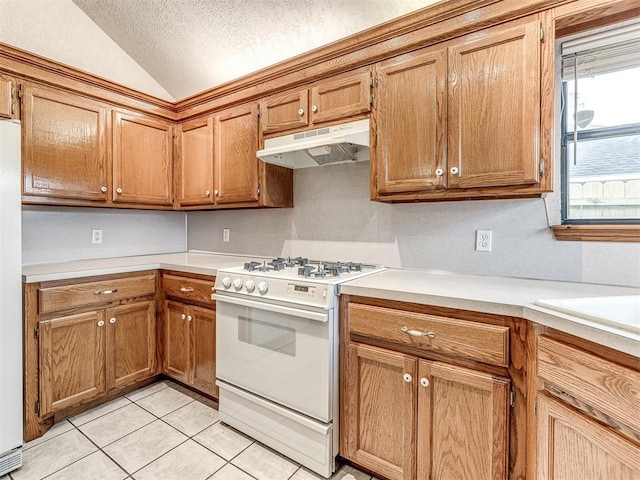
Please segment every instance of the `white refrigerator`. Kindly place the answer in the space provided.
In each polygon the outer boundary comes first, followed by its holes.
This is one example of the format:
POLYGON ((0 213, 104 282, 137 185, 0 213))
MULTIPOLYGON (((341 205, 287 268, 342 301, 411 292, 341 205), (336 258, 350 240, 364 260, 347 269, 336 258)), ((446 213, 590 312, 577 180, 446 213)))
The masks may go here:
POLYGON ((22 333, 21 225, 21 185, 20 124, 9 121, 0 121, 0 477, 22 465, 23 424, 22 333))

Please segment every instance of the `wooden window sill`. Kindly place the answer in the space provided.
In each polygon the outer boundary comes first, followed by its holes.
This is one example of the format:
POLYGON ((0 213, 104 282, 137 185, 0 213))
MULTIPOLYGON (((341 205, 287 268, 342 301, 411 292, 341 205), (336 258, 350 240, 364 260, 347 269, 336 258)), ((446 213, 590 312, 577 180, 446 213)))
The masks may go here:
POLYGON ((618 242, 640 242, 640 225, 560 225, 551 227, 557 240, 570 241, 595 241, 618 242))

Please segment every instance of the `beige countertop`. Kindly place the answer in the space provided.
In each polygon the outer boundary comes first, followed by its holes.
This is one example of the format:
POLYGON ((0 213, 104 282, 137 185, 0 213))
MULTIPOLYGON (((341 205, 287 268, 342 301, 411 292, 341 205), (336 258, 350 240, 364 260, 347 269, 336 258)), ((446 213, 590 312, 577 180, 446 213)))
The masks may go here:
POLYGON ((640 295, 640 288, 625 287, 580 283, 475 275, 466 275, 435 271, 403 269, 389 269, 379 273, 341 284, 340 293, 345 294, 416 303, 519 317, 640 357, 640 333, 563 313, 533 304, 536 300, 556 298, 572 298, 640 295))
MULTIPOLYGON (((456 274, 436 271, 405 269, 389 269, 382 272, 344 283, 339 287, 342 294, 355 295, 521 317, 580 337, 640 357, 640 333, 563 313, 536 305, 534 301, 543 299, 640 295, 640 288, 502 277, 456 274)), ((218 269, 237 266, 254 257, 195 251, 179 253, 84 260, 23 266, 23 282, 30 283, 156 269, 164 269, 215 276, 218 269)))

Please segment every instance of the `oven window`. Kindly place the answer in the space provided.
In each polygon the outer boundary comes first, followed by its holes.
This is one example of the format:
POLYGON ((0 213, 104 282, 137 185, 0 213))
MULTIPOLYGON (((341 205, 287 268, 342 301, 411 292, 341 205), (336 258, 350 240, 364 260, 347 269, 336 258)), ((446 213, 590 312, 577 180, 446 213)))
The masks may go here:
POLYGON ((294 357, 296 353, 296 332, 294 328, 282 326, 252 318, 248 318, 243 316, 239 316, 238 333, 238 341, 253 345, 275 352, 294 357))

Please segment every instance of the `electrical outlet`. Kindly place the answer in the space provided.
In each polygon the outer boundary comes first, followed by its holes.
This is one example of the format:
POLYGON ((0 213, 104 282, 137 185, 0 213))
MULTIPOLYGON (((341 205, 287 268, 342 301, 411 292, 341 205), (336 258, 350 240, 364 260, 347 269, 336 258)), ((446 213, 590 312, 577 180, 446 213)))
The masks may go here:
POLYGON ((476 251, 483 251, 490 252, 492 249, 492 230, 476 230, 476 248, 475 246, 476 251))
POLYGON ((92 244, 101 244, 102 242, 103 233, 102 229, 92 229, 92 244))
POLYGON ((223 242, 229 242, 230 240, 230 229, 228 228, 224 228, 223 231, 223 242))

